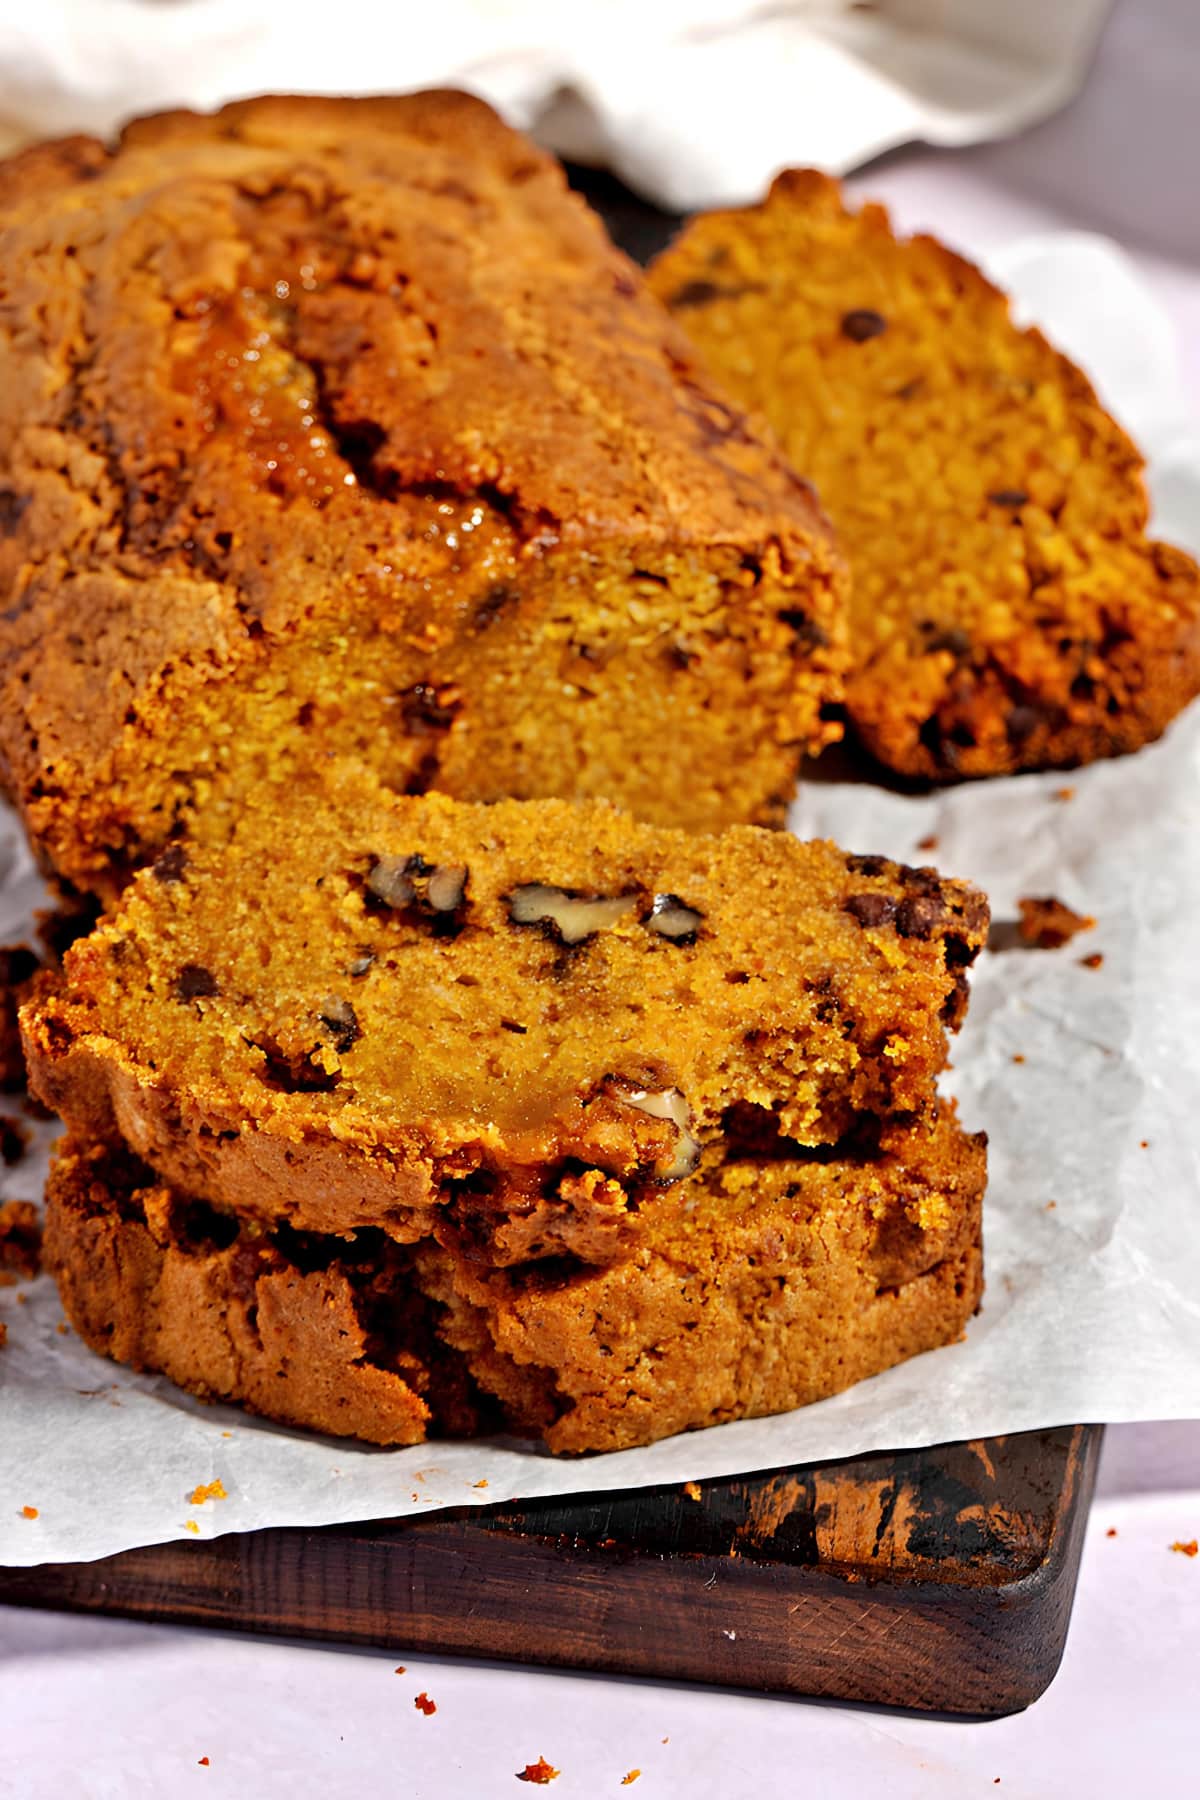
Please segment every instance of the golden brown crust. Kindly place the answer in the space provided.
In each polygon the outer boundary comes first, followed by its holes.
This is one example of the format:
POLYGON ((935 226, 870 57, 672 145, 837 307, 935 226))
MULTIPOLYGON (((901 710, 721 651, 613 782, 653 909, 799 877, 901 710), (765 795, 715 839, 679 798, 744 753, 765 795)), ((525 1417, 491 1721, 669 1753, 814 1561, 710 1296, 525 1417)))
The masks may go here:
POLYGON ((300 1424, 388 1443, 416 1442, 427 1429, 468 1434, 484 1422, 471 1408, 472 1382, 496 1399, 513 1430, 544 1435, 552 1450, 572 1453, 630 1447, 677 1431, 802 1405, 960 1335, 981 1294, 979 1231, 985 1156, 982 1141, 962 1136, 948 1111, 936 1128, 894 1132, 872 1158, 743 1164, 704 1175, 654 1201, 650 1229, 638 1253, 594 1271, 567 1264, 493 1272, 427 1242, 408 1261, 369 1232, 350 1242, 280 1233, 268 1239, 172 1195, 120 1152, 69 1145, 58 1155, 48 1193, 47 1252, 73 1325, 93 1348, 139 1367, 160 1369, 186 1387, 300 1424))
POLYGON ((427 1308, 416 1293, 401 1292, 390 1316, 391 1333, 386 1350, 374 1355, 368 1327, 369 1285, 349 1263, 307 1269, 263 1239, 233 1230, 232 1238, 203 1210, 173 1194, 127 1154, 98 1146, 77 1147, 66 1141, 57 1151, 48 1189, 44 1261, 56 1278, 67 1317, 89 1347, 138 1369, 158 1371, 206 1398, 235 1399, 255 1413, 336 1435, 400 1445, 425 1441, 434 1404, 441 1409, 441 1428, 468 1433, 478 1416, 454 1356, 432 1338, 427 1308))
POLYGON ((0 313, 0 772, 45 859, 79 884, 107 890, 226 774, 251 793, 264 768, 309 755, 313 739, 368 755, 393 782, 484 797, 600 791, 692 826, 779 818, 800 751, 837 735, 828 713, 845 660, 841 569, 808 489, 708 383, 686 343, 550 160, 472 98, 436 94, 367 102, 278 98, 134 123, 114 151, 80 138, 34 149, 0 170, 0 249, 9 278, 0 313))
POLYGON ((847 686, 849 717, 871 752, 903 774, 939 778, 1068 765, 1129 751, 1156 737, 1200 689, 1200 571, 1186 553, 1149 540, 1141 455, 1100 403, 1085 376, 1036 331, 1015 328, 1006 299, 975 267, 930 237, 898 241, 882 206, 848 210, 837 182, 809 170, 781 175, 760 207, 695 220, 652 269, 650 281, 732 393, 769 419, 792 458, 814 481, 851 560, 853 667, 847 686))
POLYGON ((948 1037, 966 1009, 966 972, 987 934, 987 905, 977 891, 936 874, 744 827, 714 838, 640 826, 605 804, 501 802, 492 807, 387 795, 360 766, 333 767, 318 787, 264 795, 220 849, 180 845, 133 881, 118 911, 68 952, 63 980, 48 978, 24 1015, 33 1090, 79 1133, 127 1142, 166 1178, 220 1206, 327 1232, 378 1224, 403 1242, 436 1231, 500 1263, 565 1251, 601 1263, 638 1228, 641 1191, 688 1172, 696 1145, 733 1146, 753 1128, 812 1146, 837 1142, 875 1116, 931 1113, 948 1037), (542 896, 523 923, 519 896, 542 896), (579 905, 584 936, 570 938, 579 905))

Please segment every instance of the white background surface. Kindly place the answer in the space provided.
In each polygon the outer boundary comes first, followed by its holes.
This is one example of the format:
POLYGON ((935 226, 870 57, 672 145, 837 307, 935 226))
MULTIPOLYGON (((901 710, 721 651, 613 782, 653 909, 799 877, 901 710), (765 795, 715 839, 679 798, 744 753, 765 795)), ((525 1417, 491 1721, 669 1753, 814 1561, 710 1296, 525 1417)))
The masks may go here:
MULTIPOLYGON (((707 1691, 410 1659, 401 1644, 380 1655, 0 1610, 0 1796, 48 1796, 352 1794, 420 1800, 527 1793, 512 1773, 543 1752, 562 1772, 553 1796, 615 1794, 629 1768, 644 1771, 628 1792, 737 1800, 743 1795, 960 1796, 997 1790, 1003 1796, 1194 1796, 1200 1781, 1200 1562, 1170 1552, 1170 1542, 1200 1535, 1200 1425, 1114 1427, 1110 1433, 1064 1668, 1047 1695, 1025 1715, 972 1725, 707 1691), (439 1708, 427 1719, 411 1703, 424 1688, 439 1708)), ((1108 30, 1091 84, 1067 112, 1014 143, 955 153, 904 152, 867 172, 856 185, 889 201, 903 229, 927 227, 980 254, 1030 230, 1071 225, 1111 232, 1132 252, 1174 318, 1184 345, 1188 402, 1200 417, 1200 215, 1195 186, 1200 146, 1200 7, 1192 0, 1124 0, 1108 30)))

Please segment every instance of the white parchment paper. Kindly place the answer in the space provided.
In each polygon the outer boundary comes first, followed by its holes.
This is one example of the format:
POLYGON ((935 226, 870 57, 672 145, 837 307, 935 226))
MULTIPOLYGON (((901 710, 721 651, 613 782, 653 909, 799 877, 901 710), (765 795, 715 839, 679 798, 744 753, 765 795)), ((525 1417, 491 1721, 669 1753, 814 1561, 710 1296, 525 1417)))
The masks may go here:
MULTIPOLYGON (((863 1452, 1072 1422, 1200 1416, 1200 707, 1138 756, 1071 773, 985 783, 917 800, 864 784, 823 781, 806 786, 793 814, 795 830, 920 863, 919 839, 936 834, 938 866, 984 885, 998 919, 1012 918, 1018 895, 1054 893, 1099 923, 1060 952, 1018 950, 982 957, 952 1079, 967 1123, 991 1133, 991 1179, 986 1210, 987 1294, 965 1342, 919 1358, 832 1399, 779 1418, 728 1425, 639 1450, 565 1462, 510 1439, 385 1451, 293 1432, 191 1399, 160 1378, 135 1376, 89 1353, 68 1333, 50 1280, 0 1289, 10 1342, 0 1354, 0 1565, 84 1559, 185 1534, 347 1521, 535 1495, 672 1482, 863 1452), (228 1498, 189 1505, 194 1489, 219 1477, 228 1498), (1094 971, 1079 960, 1096 950, 1105 961, 1094 971)), ((1161 532, 1200 549, 1200 434, 1179 412, 1171 335, 1124 258, 1101 240, 1074 236, 1026 244, 993 261, 1067 346, 1077 346, 1106 394, 1150 444, 1161 532)), ((22 935, 39 886, 11 821, 0 820, 0 942, 22 935)), ((0 1178, 0 1194, 36 1195, 42 1168, 30 1160, 0 1178)))

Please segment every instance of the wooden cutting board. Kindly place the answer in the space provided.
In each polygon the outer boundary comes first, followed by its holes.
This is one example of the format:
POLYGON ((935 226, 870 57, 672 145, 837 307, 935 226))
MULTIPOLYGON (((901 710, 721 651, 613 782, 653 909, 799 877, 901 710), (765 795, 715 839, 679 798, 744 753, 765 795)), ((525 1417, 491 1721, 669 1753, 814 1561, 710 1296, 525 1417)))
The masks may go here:
POLYGON ((148 1547, 92 1563, 0 1571, 0 1601, 384 1646, 407 1653, 450 1653, 972 1715, 1001 1715, 1029 1705, 1052 1680, 1063 1651, 1102 1430, 1076 1426, 690 1485, 457 1509, 407 1520, 321 1529, 289 1528, 148 1547))

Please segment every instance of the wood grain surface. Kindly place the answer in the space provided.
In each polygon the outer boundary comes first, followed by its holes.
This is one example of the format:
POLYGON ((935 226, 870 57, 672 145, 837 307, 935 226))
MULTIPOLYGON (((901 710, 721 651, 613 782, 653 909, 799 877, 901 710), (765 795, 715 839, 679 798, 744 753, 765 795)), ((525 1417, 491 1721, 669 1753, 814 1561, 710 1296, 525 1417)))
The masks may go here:
POLYGON ((443 1652, 974 1715, 1011 1713, 1035 1700, 1055 1674, 1065 1641, 1101 1431, 1096 1427, 1071 1427, 704 1483, 450 1511, 403 1521, 311 1530, 289 1528, 143 1548, 94 1563, 0 1571, 0 1602, 66 1608, 384 1646, 416 1653, 443 1652))

